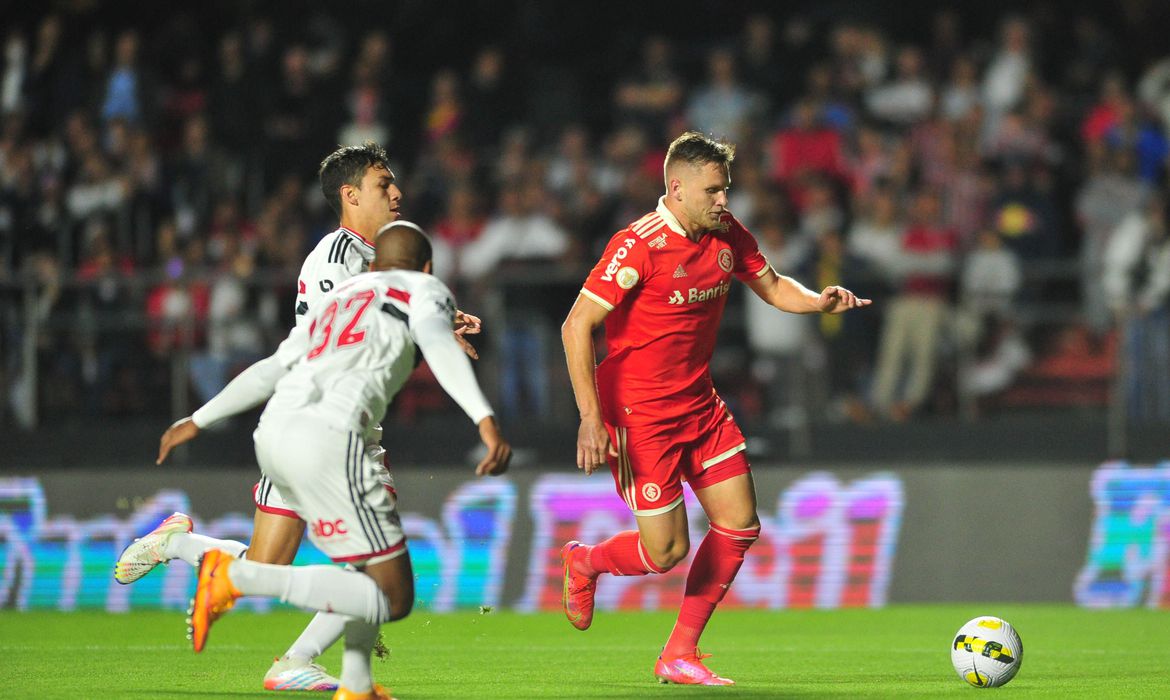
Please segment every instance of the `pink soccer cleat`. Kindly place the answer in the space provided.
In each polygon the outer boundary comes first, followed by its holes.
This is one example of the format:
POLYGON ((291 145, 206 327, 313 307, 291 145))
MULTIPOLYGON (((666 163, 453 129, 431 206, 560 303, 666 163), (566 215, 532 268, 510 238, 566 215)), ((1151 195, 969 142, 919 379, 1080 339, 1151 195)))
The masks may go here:
POLYGON ((594 597, 596 589, 596 575, 590 577, 576 573, 573 566, 574 558, 578 556, 583 545, 576 541, 570 541, 561 548, 561 557, 563 565, 563 588, 562 603, 565 614, 570 623, 579 630, 587 630, 592 623, 594 607, 594 597))
POLYGON ((713 686, 726 686, 735 685, 734 681, 717 675, 703 664, 702 660, 711 656, 710 654, 701 654, 697 648, 694 653, 668 660, 660 656, 655 666, 654 673, 659 682, 664 684, 668 683, 713 686))

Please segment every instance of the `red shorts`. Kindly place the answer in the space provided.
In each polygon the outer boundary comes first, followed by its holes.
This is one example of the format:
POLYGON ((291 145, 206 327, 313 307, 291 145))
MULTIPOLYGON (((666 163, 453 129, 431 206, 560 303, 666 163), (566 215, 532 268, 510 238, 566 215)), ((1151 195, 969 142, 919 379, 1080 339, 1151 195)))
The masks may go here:
POLYGON ((618 457, 609 456, 608 460, 618 493, 636 516, 649 516, 667 512, 683 502, 682 481, 686 480, 695 491, 751 471, 745 453, 746 445, 744 436, 722 400, 716 398, 708 410, 667 423, 624 427, 605 425, 618 457))

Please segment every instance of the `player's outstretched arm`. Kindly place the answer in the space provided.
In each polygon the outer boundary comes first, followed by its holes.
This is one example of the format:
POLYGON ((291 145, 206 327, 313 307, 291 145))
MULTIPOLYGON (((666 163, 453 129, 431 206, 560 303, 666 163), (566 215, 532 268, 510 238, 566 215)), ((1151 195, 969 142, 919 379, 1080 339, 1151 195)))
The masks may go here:
POLYGON ((859 298, 850 291, 840 286, 828 286, 819 294, 809 289, 791 277, 776 274, 774 270, 769 269, 765 274, 748 282, 749 287, 764 301, 783 311, 794 313, 842 313, 848 310, 870 305, 873 301, 859 298))
POLYGON ((588 475, 606 464, 606 455, 617 455, 602 420, 595 379, 595 351, 592 334, 603 322, 608 313, 606 309, 583 295, 579 295, 562 327, 562 337, 572 386, 581 418, 578 434, 576 454, 576 465, 588 475))
POLYGON ((198 436, 200 430, 190 416, 181 419, 172 424, 161 436, 158 456, 155 464, 161 465, 174 448, 191 440, 198 436))

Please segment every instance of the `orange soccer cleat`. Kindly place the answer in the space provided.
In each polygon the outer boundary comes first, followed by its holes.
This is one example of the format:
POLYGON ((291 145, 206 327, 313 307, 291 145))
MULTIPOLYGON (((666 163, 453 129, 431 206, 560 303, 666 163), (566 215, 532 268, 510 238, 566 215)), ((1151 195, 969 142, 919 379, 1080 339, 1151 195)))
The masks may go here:
POLYGON ((217 549, 210 549, 205 552, 200 564, 196 591, 189 614, 189 637, 193 642, 194 652, 201 652, 205 645, 211 624, 232 608, 235 602, 242 594, 231 582, 227 569, 235 559, 231 554, 217 549))
POLYGON ((694 653, 667 660, 660 656, 655 666, 654 674, 660 683, 689 684, 695 685, 718 686, 736 685, 734 681, 717 675, 703 664, 702 660, 711 656, 710 654, 701 654, 696 647, 694 653))
POLYGON ((360 693, 347 690, 343 687, 339 687, 333 696, 333 700, 396 700, 392 696, 390 690, 379 684, 374 684, 371 690, 360 693))
POLYGON ((561 548, 561 557, 563 565, 563 588, 562 603, 565 614, 570 623, 579 630, 586 630, 592 624, 597 575, 591 577, 576 573, 573 566, 574 558, 578 556, 583 545, 576 541, 570 541, 561 548))

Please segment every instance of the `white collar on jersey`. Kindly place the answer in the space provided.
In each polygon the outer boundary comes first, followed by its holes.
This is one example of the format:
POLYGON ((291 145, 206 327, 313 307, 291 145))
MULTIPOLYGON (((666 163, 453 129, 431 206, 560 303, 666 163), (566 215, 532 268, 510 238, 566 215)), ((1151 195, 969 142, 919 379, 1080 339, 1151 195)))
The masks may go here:
POLYGON ((373 251, 374 245, 360 234, 346 227, 342 226, 340 230, 355 238, 373 251))
POLYGON ((660 197, 655 211, 660 215, 670 230, 686 238, 687 234, 674 214, 666 207, 665 196, 660 197))

